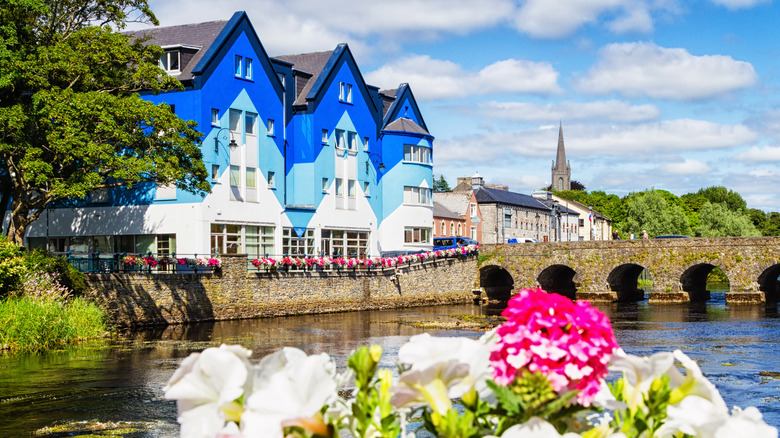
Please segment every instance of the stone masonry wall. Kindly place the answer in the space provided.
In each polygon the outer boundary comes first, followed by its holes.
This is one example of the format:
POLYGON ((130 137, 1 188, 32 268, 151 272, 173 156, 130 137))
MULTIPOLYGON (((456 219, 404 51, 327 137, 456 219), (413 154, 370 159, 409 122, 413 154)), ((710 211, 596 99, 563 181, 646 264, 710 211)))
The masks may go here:
POLYGON ((474 283, 477 257, 439 259, 383 270, 373 270, 247 272, 247 257, 240 256, 222 256, 222 272, 201 274, 139 273, 86 274, 90 294, 108 310, 113 322, 120 326, 143 326, 204 321, 237 319, 310 313, 317 313, 468 302, 473 299, 472 289, 479 286, 474 283))

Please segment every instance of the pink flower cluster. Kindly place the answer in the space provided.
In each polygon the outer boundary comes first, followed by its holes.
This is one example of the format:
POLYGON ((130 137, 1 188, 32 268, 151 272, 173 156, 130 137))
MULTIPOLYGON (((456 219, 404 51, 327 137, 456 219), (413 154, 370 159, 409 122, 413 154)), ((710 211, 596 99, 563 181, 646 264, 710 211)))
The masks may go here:
POLYGON ((479 249, 479 245, 472 245, 463 247, 433 251, 387 258, 382 257, 373 259, 367 258, 318 257, 310 258, 306 258, 292 257, 288 256, 278 260, 271 258, 262 257, 251 260, 254 267, 273 267, 281 265, 283 266, 298 267, 316 265, 320 267, 324 267, 328 265, 332 265, 349 269, 355 269, 359 267, 390 267, 442 257, 465 256, 472 254, 477 254, 479 249))
POLYGON ((498 328, 496 334, 499 340, 492 348, 491 363, 496 383, 507 386, 524 370, 544 373, 556 392, 580 391, 577 396, 578 403, 588 407, 598 392, 602 381, 608 373, 607 366, 612 354, 618 346, 608 317, 585 301, 573 302, 565 297, 539 289, 524 289, 511 299, 502 314, 508 320, 498 328))

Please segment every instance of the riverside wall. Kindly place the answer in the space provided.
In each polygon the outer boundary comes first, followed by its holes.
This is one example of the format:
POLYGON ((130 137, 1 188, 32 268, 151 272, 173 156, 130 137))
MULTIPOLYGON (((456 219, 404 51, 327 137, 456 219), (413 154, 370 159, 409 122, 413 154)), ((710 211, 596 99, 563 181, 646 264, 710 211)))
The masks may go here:
POLYGON ((247 270, 247 257, 243 255, 223 255, 221 269, 214 273, 146 273, 138 272, 87 274, 88 294, 107 310, 113 323, 125 327, 149 326, 207 321, 253 318, 312 313, 321 313, 470 302, 474 297, 472 290, 478 287, 476 256, 430 260, 388 269, 331 270, 252 272, 247 270))

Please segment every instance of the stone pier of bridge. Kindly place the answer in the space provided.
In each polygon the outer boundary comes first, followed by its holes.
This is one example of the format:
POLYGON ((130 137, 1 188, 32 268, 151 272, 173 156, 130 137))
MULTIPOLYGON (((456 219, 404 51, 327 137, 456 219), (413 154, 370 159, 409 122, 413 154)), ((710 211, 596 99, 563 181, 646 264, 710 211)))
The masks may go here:
POLYGON ((478 276, 481 288, 490 299, 505 299, 519 289, 540 287, 573 298, 595 301, 637 301, 645 298, 645 292, 636 286, 643 271, 647 271, 653 283, 653 290, 647 294, 651 303, 703 301, 709 298, 706 283, 707 276, 715 268, 721 269, 730 282, 726 299, 728 304, 775 302, 779 299, 778 277, 780 273, 780 237, 742 237, 738 238, 690 238, 506 244, 482 246, 478 276))

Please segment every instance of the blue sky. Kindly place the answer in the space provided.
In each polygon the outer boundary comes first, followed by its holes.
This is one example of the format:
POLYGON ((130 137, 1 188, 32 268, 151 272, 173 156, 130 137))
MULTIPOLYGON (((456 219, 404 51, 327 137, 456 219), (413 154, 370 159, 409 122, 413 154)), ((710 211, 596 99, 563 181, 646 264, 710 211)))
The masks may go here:
POLYGON ((780 212, 780 39, 773 34, 780 19, 780 5, 770 0, 474 0, 258 0, 254 1, 150 0, 162 26, 229 18, 235 10, 246 10, 270 56, 332 50, 339 43, 348 42, 367 81, 386 90, 407 81, 420 104, 434 141, 434 172, 454 184, 457 178, 479 172, 488 183, 507 184, 512 191, 528 193, 549 184, 557 144, 558 124, 563 123, 566 152, 572 168, 572 177, 588 189, 623 195, 648 188, 665 189, 679 195, 717 184, 739 192, 751 208, 780 212))

